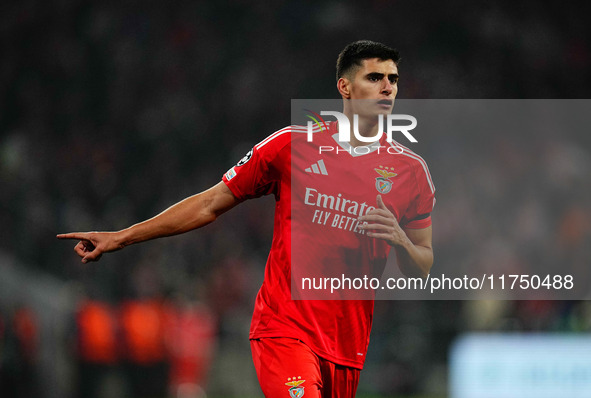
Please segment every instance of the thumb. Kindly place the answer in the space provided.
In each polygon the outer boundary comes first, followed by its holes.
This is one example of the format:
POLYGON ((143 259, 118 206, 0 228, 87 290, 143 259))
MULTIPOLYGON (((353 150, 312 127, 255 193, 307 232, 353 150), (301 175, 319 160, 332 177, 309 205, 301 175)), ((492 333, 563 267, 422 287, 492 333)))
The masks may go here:
POLYGON ((82 260, 83 263, 86 263, 90 261, 98 261, 100 258, 102 254, 102 252, 97 248, 95 248, 95 249, 88 253, 82 260))
POLYGON ((382 198, 381 195, 378 194, 377 197, 377 206, 382 209, 387 210, 387 208, 384 203, 382 198))

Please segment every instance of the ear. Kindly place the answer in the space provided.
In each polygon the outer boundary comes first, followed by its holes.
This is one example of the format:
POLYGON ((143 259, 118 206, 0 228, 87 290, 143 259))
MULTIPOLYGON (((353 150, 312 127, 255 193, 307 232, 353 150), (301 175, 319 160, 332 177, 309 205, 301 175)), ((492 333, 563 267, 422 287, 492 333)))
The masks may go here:
POLYGON ((351 97, 351 93, 350 91, 351 87, 351 83, 348 78, 341 77, 337 82, 337 88, 339 92, 344 99, 350 99, 351 97))

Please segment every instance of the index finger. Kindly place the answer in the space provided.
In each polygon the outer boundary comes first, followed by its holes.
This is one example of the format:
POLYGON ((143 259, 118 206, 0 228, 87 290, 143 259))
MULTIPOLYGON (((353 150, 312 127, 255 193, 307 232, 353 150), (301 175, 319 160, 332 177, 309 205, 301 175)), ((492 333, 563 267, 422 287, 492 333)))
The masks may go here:
POLYGON ((74 233, 59 234, 55 236, 59 239, 69 239, 84 240, 88 240, 88 235, 89 234, 85 233, 76 232, 74 233))

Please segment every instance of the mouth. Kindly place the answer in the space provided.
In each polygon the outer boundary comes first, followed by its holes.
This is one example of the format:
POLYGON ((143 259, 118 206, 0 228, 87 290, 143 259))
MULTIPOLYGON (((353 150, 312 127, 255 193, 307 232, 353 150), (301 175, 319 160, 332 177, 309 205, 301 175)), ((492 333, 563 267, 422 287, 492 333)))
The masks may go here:
POLYGON ((377 102, 379 105, 391 107, 393 105, 393 101, 389 99, 382 99, 384 100, 380 100, 377 102))

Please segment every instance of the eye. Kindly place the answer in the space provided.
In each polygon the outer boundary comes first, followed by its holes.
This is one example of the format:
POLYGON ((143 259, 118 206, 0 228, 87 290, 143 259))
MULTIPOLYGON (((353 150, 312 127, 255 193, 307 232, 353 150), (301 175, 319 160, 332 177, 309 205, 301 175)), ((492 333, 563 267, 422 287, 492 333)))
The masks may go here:
POLYGON ((368 81, 373 82, 377 82, 381 81, 384 77, 384 75, 380 73, 372 72, 373 73, 368 73, 367 76, 368 81))

